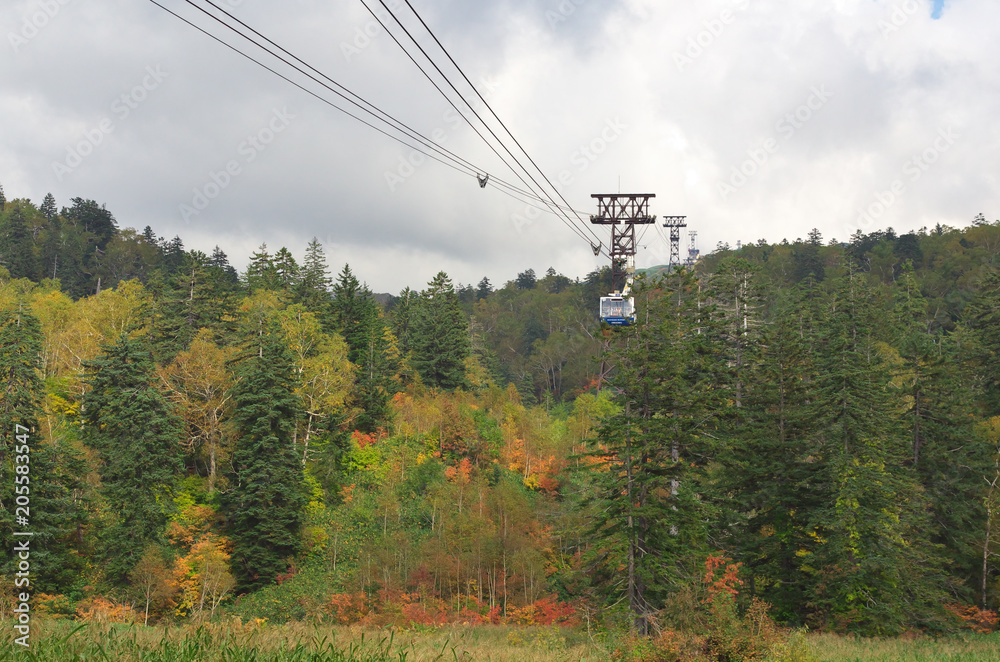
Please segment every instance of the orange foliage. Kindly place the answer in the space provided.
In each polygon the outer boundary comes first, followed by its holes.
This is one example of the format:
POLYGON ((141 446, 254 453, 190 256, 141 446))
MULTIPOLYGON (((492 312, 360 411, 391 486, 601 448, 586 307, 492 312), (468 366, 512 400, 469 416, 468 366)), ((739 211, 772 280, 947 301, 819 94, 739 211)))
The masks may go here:
POLYGON ((357 442, 359 446, 363 449, 376 443, 377 439, 375 435, 363 433, 355 429, 351 434, 352 439, 357 442))
POLYGON ((470 483, 472 468, 472 464, 468 458, 463 458, 457 466, 451 466, 445 469, 445 476, 449 481, 459 485, 466 485, 470 483))
POLYGON ((987 634, 995 631, 1000 623, 1000 619, 996 611, 981 609, 974 605, 963 605, 956 603, 946 605, 946 609, 951 613, 958 617, 962 622, 964 627, 978 633, 987 634))
POLYGON ((92 596, 77 603, 76 614, 77 619, 86 622, 103 623, 126 623, 133 624, 140 620, 139 615, 132 609, 131 605, 118 603, 100 596, 92 596))
POLYGON ((723 552, 719 552, 715 555, 710 554, 705 560, 705 574, 703 579, 708 595, 702 602, 711 604, 718 595, 725 594, 735 598, 739 591, 736 587, 742 585, 743 581, 738 578, 738 573, 742 563, 731 563, 731 559, 725 556, 723 552), (716 579, 716 572, 725 565, 725 571, 716 579))
POLYGON ((369 613, 366 597, 364 593, 344 593, 332 595, 328 601, 327 610, 335 622, 341 624, 351 624, 359 622, 369 613))
POLYGON ((376 626, 394 625, 409 628, 415 625, 436 626, 453 623, 468 625, 493 625, 508 624, 531 625, 577 625, 579 621, 575 609, 567 603, 558 601, 554 596, 548 596, 522 608, 511 607, 505 618, 500 605, 490 606, 481 602, 474 595, 460 596, 461 608, 452 601, 447 602, 437 597, 416 593, 382 590, 377 598, 370 598, 363 593, 341 593, 332 595, 326 605, 325 610, 337 624, 357 624, 376 626))
POLYGON ((506 619, 508 624, 535 625, 578 625, 575 608, 565 602, 560 602, 553 596, 548 596, 523 607, 511 609, 506 619))

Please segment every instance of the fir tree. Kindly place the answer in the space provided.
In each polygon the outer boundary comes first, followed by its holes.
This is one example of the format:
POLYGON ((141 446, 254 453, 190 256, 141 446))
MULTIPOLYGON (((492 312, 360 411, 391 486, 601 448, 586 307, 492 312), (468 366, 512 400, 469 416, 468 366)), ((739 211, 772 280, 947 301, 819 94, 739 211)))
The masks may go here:
POLYGON ((477 301, 480 300, 485 299, 492 293, 494 289, 488 278, 484 276, 482 280, 478 283, 475 297, 477 301))
POLYGON ((332 282, 323 249, 318 239, 314 237, 308 244, 304 261, 299 271, 300 275, 296 290, 294 302, 303 304, 309 312, 314 313, 326 332, 331 332, 335 329, 332 306, 332 299, 330 290, 332 282))
POLYGON ((412 365, 427 385, 445 389, 454 389, 465 385, 465 361, 470 351, 468 320, 462 312, 451 282, 445 272, 439 272, 421 295, 421 299, 413 317, 410 345, 413 352, 412 365))
POLYGON ((244 276, 244 280, 247 290, 251 293, 261 289, 272 290, 280 290, 280 281, 277 270, 272 257, 268 252, 266 244, 262 244, 251 257, 244 276))
POLYGON ((41 481, 42 477, 33 473, 26 479, 19 478, 20 473, 15 473, 17 464, 25 464, 34 472, 34 454, 38 447, 40 432, 37 419, 40 412, 43 389, 40 377, 41 331, 37 320, 21 304, 17 310, 0 310, 0 385, 0 469, 0 510, 3 516, 0 532, 0 542, 9 550, 13 542, 15 507, 14 494, 15 484, 28 486, 18 490, 18 494, 30 494, 36 490, 30 479, 41 481))
POLYGON ((273 582, 277 574, 286 570, 286 559, 298 551, 300 543, 299 533, 306 501, 302 465, 293 445, 293 431, 300 404, 294 394, 293 361, 276 322, 260 316, 248 320, 247 357, 237 366, 233 421, 236 433, 236 441, 231 463, 230 491, 224 495, 228 532, 234 543, 233 562, 242 589, 253 590, 273 582))
POLYGON ((173 414, 166 399, 154 386, 154 366, 150 355, 142 346, 142 342, 123 334, 114 344, 102 345, 102 353, 97 359, 85 363, 90 390, 83 399, 84 441, 98 453, 102 493, 108 505, 109 525, 101 537, 106 574, 113 581, 123 581, 141 557, 147 546, 161 539, 170 503, 173 479, 183 469, 178 445, 183 433, 182 421, 173 414))
POLYGON ((932 622, 943 598, 940 551, 930 540, 924 502, 916 481, 901 468, 908 449, 896 412, 897 405, 891 385, 892 377, 885 357, 879 350, 875 307, 863 276, 851 270, 840 281, 829 302, 829 309, 817 345, 817 377, 812 403, 817 428, 811 450, 822 471, 817 487, 824 491, 825 504, 812 512, 812 527, 824 543, 816 547, 815 556, 802 559, 821 573, 812 589, 812 603, 823 608, 828 618, 846 619, 854 630, 869 634, 889 634, 899 632, 907 622, 932 622))
POLYGON ((53 221, 57 215, 58 210, 54 196, 50 193, 47 193, 44 198, 42 204, 39 209, 42 214, 48 222, 53 221))
POLYGON ((2 184, 0 184, 0 213, 5 212, 6 199, 3 188, 2 184))
POLYGON ((7 219, 0 235, 0 263, 7 268, 12 278, 19 278, 38 279, 38 265, 34 250, 34 243, 29 232, 22 208, 15 202, 12 209, 7 215, 7 219))
MULTIPOLYGON (((626 600, 634 615, 634 629, 641 634, 649 634, 653 614, 664 606, 668 593, 679 588, 678 567, 689 566, 706 548, 706 526, 710 496, 705 490, 705 472, 714 454, 708 432, 715 428, 714 412, 718 410, 718 396, 711 383, 716 353, 712 348, 712 308, 699 301, 696 280, 683 270, 671 274, 659 297, 652 295, 649 312, 639 311, 644 323, 625 330, 613 357, 617 370, 613 382, 620 411, 605 420, 599 431, 599 445, 592 453, 607 470, 595 474, 593 494, 585 502, 593 512, 590 534, 602 542, 609 554, 602 565, 609 566, 605 580, 626 600), (623 576, 617 576, 616 567, 622 568, 623 576)), ((646 291, 639 284, 636 299, 644 302, 646 291)))
POLYGON ((360 431, 372 432, 388 421, 389 411, 388 401, 395 392, 395 377, 399 370, 399 350, 395 336, 387 326, 380 310, 367 287, 360 284, 346 264, 333 288, 334 299, 331 308, 335 331, 342 334, 348 346, 348 360, 356 366, 355 401, 363 412, 355 424, 360 431))
POLYGON ((294 257, 287 248, 283 247, 278 250, 273 259, 273 262, 278 283, 280 288, 290 292, 296 291, 300 276, 300 269, 294 257))

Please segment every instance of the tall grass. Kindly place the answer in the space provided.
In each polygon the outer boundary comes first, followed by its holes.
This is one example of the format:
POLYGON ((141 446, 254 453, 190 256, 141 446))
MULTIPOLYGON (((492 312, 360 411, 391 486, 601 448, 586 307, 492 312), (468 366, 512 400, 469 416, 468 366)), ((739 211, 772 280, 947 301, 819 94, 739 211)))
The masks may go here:
POLYGON ((887 639, 854 637, 828 634, 813 634, 808 637, 810 648, 819 662, 1000 662, 1000 633, 984 634, 969 634, 938 639, 928 638, 897 638, 887 639))
POLYGON ((244 625, 238 622, 216 623, 171 628, 123 625, 77 624, 70 621, 33 621, 30 649, 15 645, 12 627, 6 625, 0 633, 0 662, 19 660, 43 661, 176 662, 468 662, 472 660, 554 662, 610 660, 611 652, 581 631, 555 627, 483 627, 447 626, 416 631, 364 630, 358 627, 320 626, 296 623, 278 626, 244 625))

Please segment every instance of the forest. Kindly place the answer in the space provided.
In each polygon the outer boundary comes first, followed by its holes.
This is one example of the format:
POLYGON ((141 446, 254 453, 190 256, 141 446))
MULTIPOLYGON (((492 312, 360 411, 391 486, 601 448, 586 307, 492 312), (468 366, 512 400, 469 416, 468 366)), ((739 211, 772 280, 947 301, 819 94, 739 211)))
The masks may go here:
POLYGON ((392 296, 374 294, 349 264, 332 270, 315 238, 300 255, 262 245, 239 273, 219 246, 209 255, 153 231, 121 228, 111 212, 93 200, 6 199, 0 188, 0 511, 0 618, 8 618, 18 601, 15 507, 30 500, 31 610, 35 616, 154 624, 234 617, 250 622, 318 621, 343 624, 558 624, 652 636, 680 630, 712 639, 721 621, 875 635, 996 628, 1000 576, 1000 222, 984 218, 898 235, 890 229, 825 242, 817 230, 792 242, 721 245, 691 268, 646 270, 635 292, 639 324, 619 330, 600 324, 595 302, 610 289, 608 268, 579 278, 529 269, 502 283, 454 284, 445 272, 392 296))

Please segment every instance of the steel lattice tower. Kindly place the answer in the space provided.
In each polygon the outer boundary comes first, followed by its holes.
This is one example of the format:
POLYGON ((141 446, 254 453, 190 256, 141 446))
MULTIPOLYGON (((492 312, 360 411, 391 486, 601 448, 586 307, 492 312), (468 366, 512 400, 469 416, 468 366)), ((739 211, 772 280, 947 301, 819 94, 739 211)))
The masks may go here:
POLYGON ((653 198, 656 194, 622 194, 592 194, 590 197, 598 199, 598 214, 591 216, 591 223, 611 226, 612 234, 610 249, 610 255, 612 263, 612 292, 621 293, 630 274, 634 269, 634 258, 636 251, 635 224, 651 224, 655 222, 655 217, 648 214, 649 199, 653 198))
POLYGON ((669 266, 674 267, 679 267, 681 263, 679 255, 680 235, 681 228, 687 227, 685 220, 687 216, 663 216, 664 223, 663 226, 669 228, 670 232, 670 251, 669 266))

